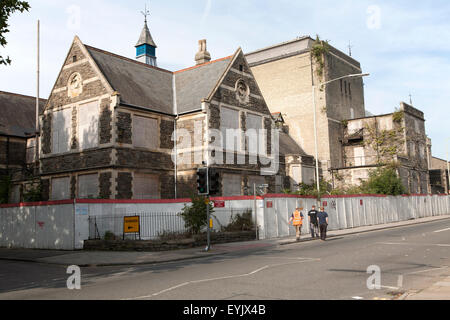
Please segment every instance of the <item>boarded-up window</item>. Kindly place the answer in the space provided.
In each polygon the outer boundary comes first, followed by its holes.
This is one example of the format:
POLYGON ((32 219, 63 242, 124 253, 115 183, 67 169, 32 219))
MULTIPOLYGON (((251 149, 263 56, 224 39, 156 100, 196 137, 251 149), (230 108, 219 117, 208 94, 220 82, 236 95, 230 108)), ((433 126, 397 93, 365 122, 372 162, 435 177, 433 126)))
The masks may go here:
POLYGON ((362 121, 361 120, 359 121, 350 121, 348 124, 348 134, 353 134, 357 132, 362 129, 363 125, 362 121))
POLYGON ((280 193, 282 192, 284 188, 283 181, 283 177, 281 176, 276 176, 275 179, 275 193, 280 193))
POLYGON ((241 138, 233 135, 229 133, 227 135, 227 129, 240 129, 239 120, 239 111, 227 108, 221 107, 221 121, 220 125, 223 138, 223 149, 229 151, 237 151, 241 149, 241 138))
POLYGON ((223 196, 241 196, 242 194, 242 180, 240 175, 232 174, 224 174, 223 177, 222 182, 223 196))
POLYGON ((419 146, 420 157, 423 158, 425 155, 425 147, 422 145, 419 146))
MULTIPOLYGON (((267 184, 265 177, 261 176, 249 176, 248 179, 248 187, 251 195, 253 192, 254 184, 256 184, 257 189, 262 185, 267 184)), ((261 189, 260 187, 259 189, 261 189)), ((265 188, 264 189, 265 191, 265 188)))
POLYGON ((260 137, 264 138, 261 131, 262 127, 262 117, 256 115, 248 114, 246 118, 247 141, 248 151, 251 154, 257 155, 258 154, 264 154, 265 150, 259 150, 259 145, 263 146, 265 141, 259 141, 260 137))
POLYGON ((133 180, 133 195, 134 199, 160 199, 159 184, 159 178, 157 175, 147 174, 135 174, 133 180))
POLYGON ((354 156, 355 166, 364 166, 365 164, 365 152, 363 147, 359 147, 354 149, 354 156))
POLYGON ((70 178, 68 177, 64 177, 62 178, 53 178, 52 180, 51 193, 51 200, 65 200, 70 199, 70 178))
POLYGON ((99 109, 99 105, 97 101, 78 106, 79 107, 78 116, 78 136, 81 150, 83 150, 98 147, 98 135, 99 109))
POLYGON ((27 164, 31 164, 35 162, 36 157, 35 142, 35 138, 32 138, 27 140, 26 158, 26 162, 27 164))
POLYGON ((382 131, 388 131, 393 129, 393 123, 391 118, 387 117, 383 118, 380 118, 379 121, 379 129, 382 131))
POLYGON ((81 199, 90 199, 97 198, 98 196, 99 184, 98 174, 92 174, 90 175, 82 175, 78 177, 78 197, 81 199))
POLYGON ((302 181, 302 171, 300 166, 293 166, 291 170, 292 170, 292 189, 297 190, 302 181))
POLYGON ((19 185, 13 185, 11 188, 10 199, 10 203, 16 204, 14 203, 20 203, 21 199, 21 186, 19 185))
POLYGON ((302 167, 302 182, 308 185, 313 185, 315 181, 315 170, 314 168, 306 167, 302 167))
POLYGON ((57 154, 67 152, 70 150, 70 143, 72 131, 72 109, 71 108, 53 113, 52 124, 52 153, 57 154))
POLYGON ((135 147, 145 148, 152 149, 157 149, 159 146, 159 133, 158 122, 156 119, 138 116, 133 116, 133 143, 135 147))
POLYGON ((414 142, 410 142, 410 156, 415 157, 416 155, 416 146, 414 142))

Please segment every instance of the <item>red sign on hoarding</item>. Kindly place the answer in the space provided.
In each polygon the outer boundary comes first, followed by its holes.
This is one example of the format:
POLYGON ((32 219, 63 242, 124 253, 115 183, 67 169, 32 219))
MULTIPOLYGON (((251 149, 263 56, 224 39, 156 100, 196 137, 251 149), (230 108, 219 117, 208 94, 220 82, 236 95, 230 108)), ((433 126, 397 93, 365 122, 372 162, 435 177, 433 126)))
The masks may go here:
POLYGON ((273 208, 273 202, 271 201, 267 201, 267 205, 266 203, 267 208, 273 208))
POLYGON ((214 207, 217 208, 225 208, 225 201, 214 201, 214 207))
POLYGON ((323 207, 327 207, 328 205, 327 201, 324 201, 323 203, 323 207))
POLYGON ((363 200, 361 198, 360 203, 360 205, 363 206, 363 200))

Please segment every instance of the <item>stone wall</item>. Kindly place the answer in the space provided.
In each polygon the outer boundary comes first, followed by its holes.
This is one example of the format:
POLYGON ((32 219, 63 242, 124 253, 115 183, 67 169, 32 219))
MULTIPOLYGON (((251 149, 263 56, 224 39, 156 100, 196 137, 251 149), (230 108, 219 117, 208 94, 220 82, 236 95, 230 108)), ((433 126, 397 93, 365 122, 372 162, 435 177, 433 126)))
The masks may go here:
POLYGON ((43 128, 42 126, 41 143, 42 153, 45 155, 50 154, 52 151, 51 139, 52 139, 51 127, 52 121, 52 114, 51 113, 44 115, 42 118, 43 128))
POLYGON ((111 101, 111 99, 102 99, 100 105, 99 128, 99 143, 102 144, 107 144, 112 142, 112 113, 110 109, 111 101))
POLYGON ((117 135, 117 142, 120 144, 132 144, 132 117, 130 113, 117 112, 117 117, 116 127, 117 135))
POLYGON ((99 198, 104 199, 110 199, 112 195, 112 172, 103 172, 99 174, 99 198))
POLYGON ((112 162, 112 148, 106 148, 104 149, 97 149, 80 153, 68 154, 41 159, 41 171, 43 175, 66 172, 74 172, 78 171, 111 166, 112 162))
POLYGON ((118 172, 116 182, 116 199, 132 199, 133 197, 132 184, 132 173, 130 172, 118 172))

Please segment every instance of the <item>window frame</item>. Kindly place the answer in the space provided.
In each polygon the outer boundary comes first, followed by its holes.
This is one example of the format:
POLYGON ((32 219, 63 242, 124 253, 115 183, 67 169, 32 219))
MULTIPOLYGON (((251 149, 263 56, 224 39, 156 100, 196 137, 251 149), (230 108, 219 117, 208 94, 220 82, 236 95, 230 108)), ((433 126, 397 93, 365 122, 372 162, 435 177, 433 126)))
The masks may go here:
MULTIPOLYGON (((132 122, 132 144, 134 148, 150 150, 158 150, 161 144, 160 141, 160 118, 154 117, 147 115, 135 114, 131 114, 132 122), (150 132, 150 136, 155 136, 155 144, 151 145, 150 143, 146 144, 138 144, 138 134, 139 129, 144 130, 144 137, 147 136, 147 131, 150 127, 148 123, 141 128, 136 125, 136 119, 141 119, 139 120, 153 122, 157 125, 156 126, 153 132, 150 132)), ((153 141, 150 139, 144 139, 144 141, 153 141)))
POLYGON ((88 150, 98 148, 100 145, 100 139, 99 134, 100 136, 100 101, 98 100, 91 100, 93 101, 86 102, 82 104, 77 105, 77 129, 78 147, 80 151, 88 150), (83 106, 94 104, 95 102, 96 106, 96 114, 95 112, 96 120, 96 133, 95 138, 96 140, 93 146, 83 147, 84 139, 84 137, 82 140, 82 134, 81 132, 82 126, 80 114, 82 114, 81 110, 83 106))

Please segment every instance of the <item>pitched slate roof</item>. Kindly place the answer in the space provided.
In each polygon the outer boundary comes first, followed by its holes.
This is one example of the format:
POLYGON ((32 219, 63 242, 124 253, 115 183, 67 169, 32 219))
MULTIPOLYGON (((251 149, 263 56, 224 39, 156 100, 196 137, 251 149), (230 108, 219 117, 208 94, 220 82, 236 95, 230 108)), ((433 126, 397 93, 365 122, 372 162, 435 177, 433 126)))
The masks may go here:
POLYGON ((159 68, 150 66, 143 63, 92 47, 85 46, 101 71, 114 90, 120 93, 121 102, 135 106, 146 108, 150 110, 170 114, 174 114, 173 105, 172 72, 159 68))
MULTIPOLYGON (((5 135, 19 137, 25 137, 30 135, 34 135, 35 131, 36 115, 36 98, 34 97, 0 91, 0 134, 5 135)), ((40 113, 43 111, 46 101, 45 99, 40 99, 40 113)))
POLYGON ((174 73, 176 86, 177 104, 177 109, 178 113, 183 113, 201 109, 201 100, 207 98, 211 93, 215 86, 226 70, 234 56, 230 56, 224 58, 186 69, 178 71, 174 73))
POLYGON ((281 155, 292 155, 309 156, 295 141, 291 136, 281 131, 279 133, 280 148, 279 149, 281 155))

